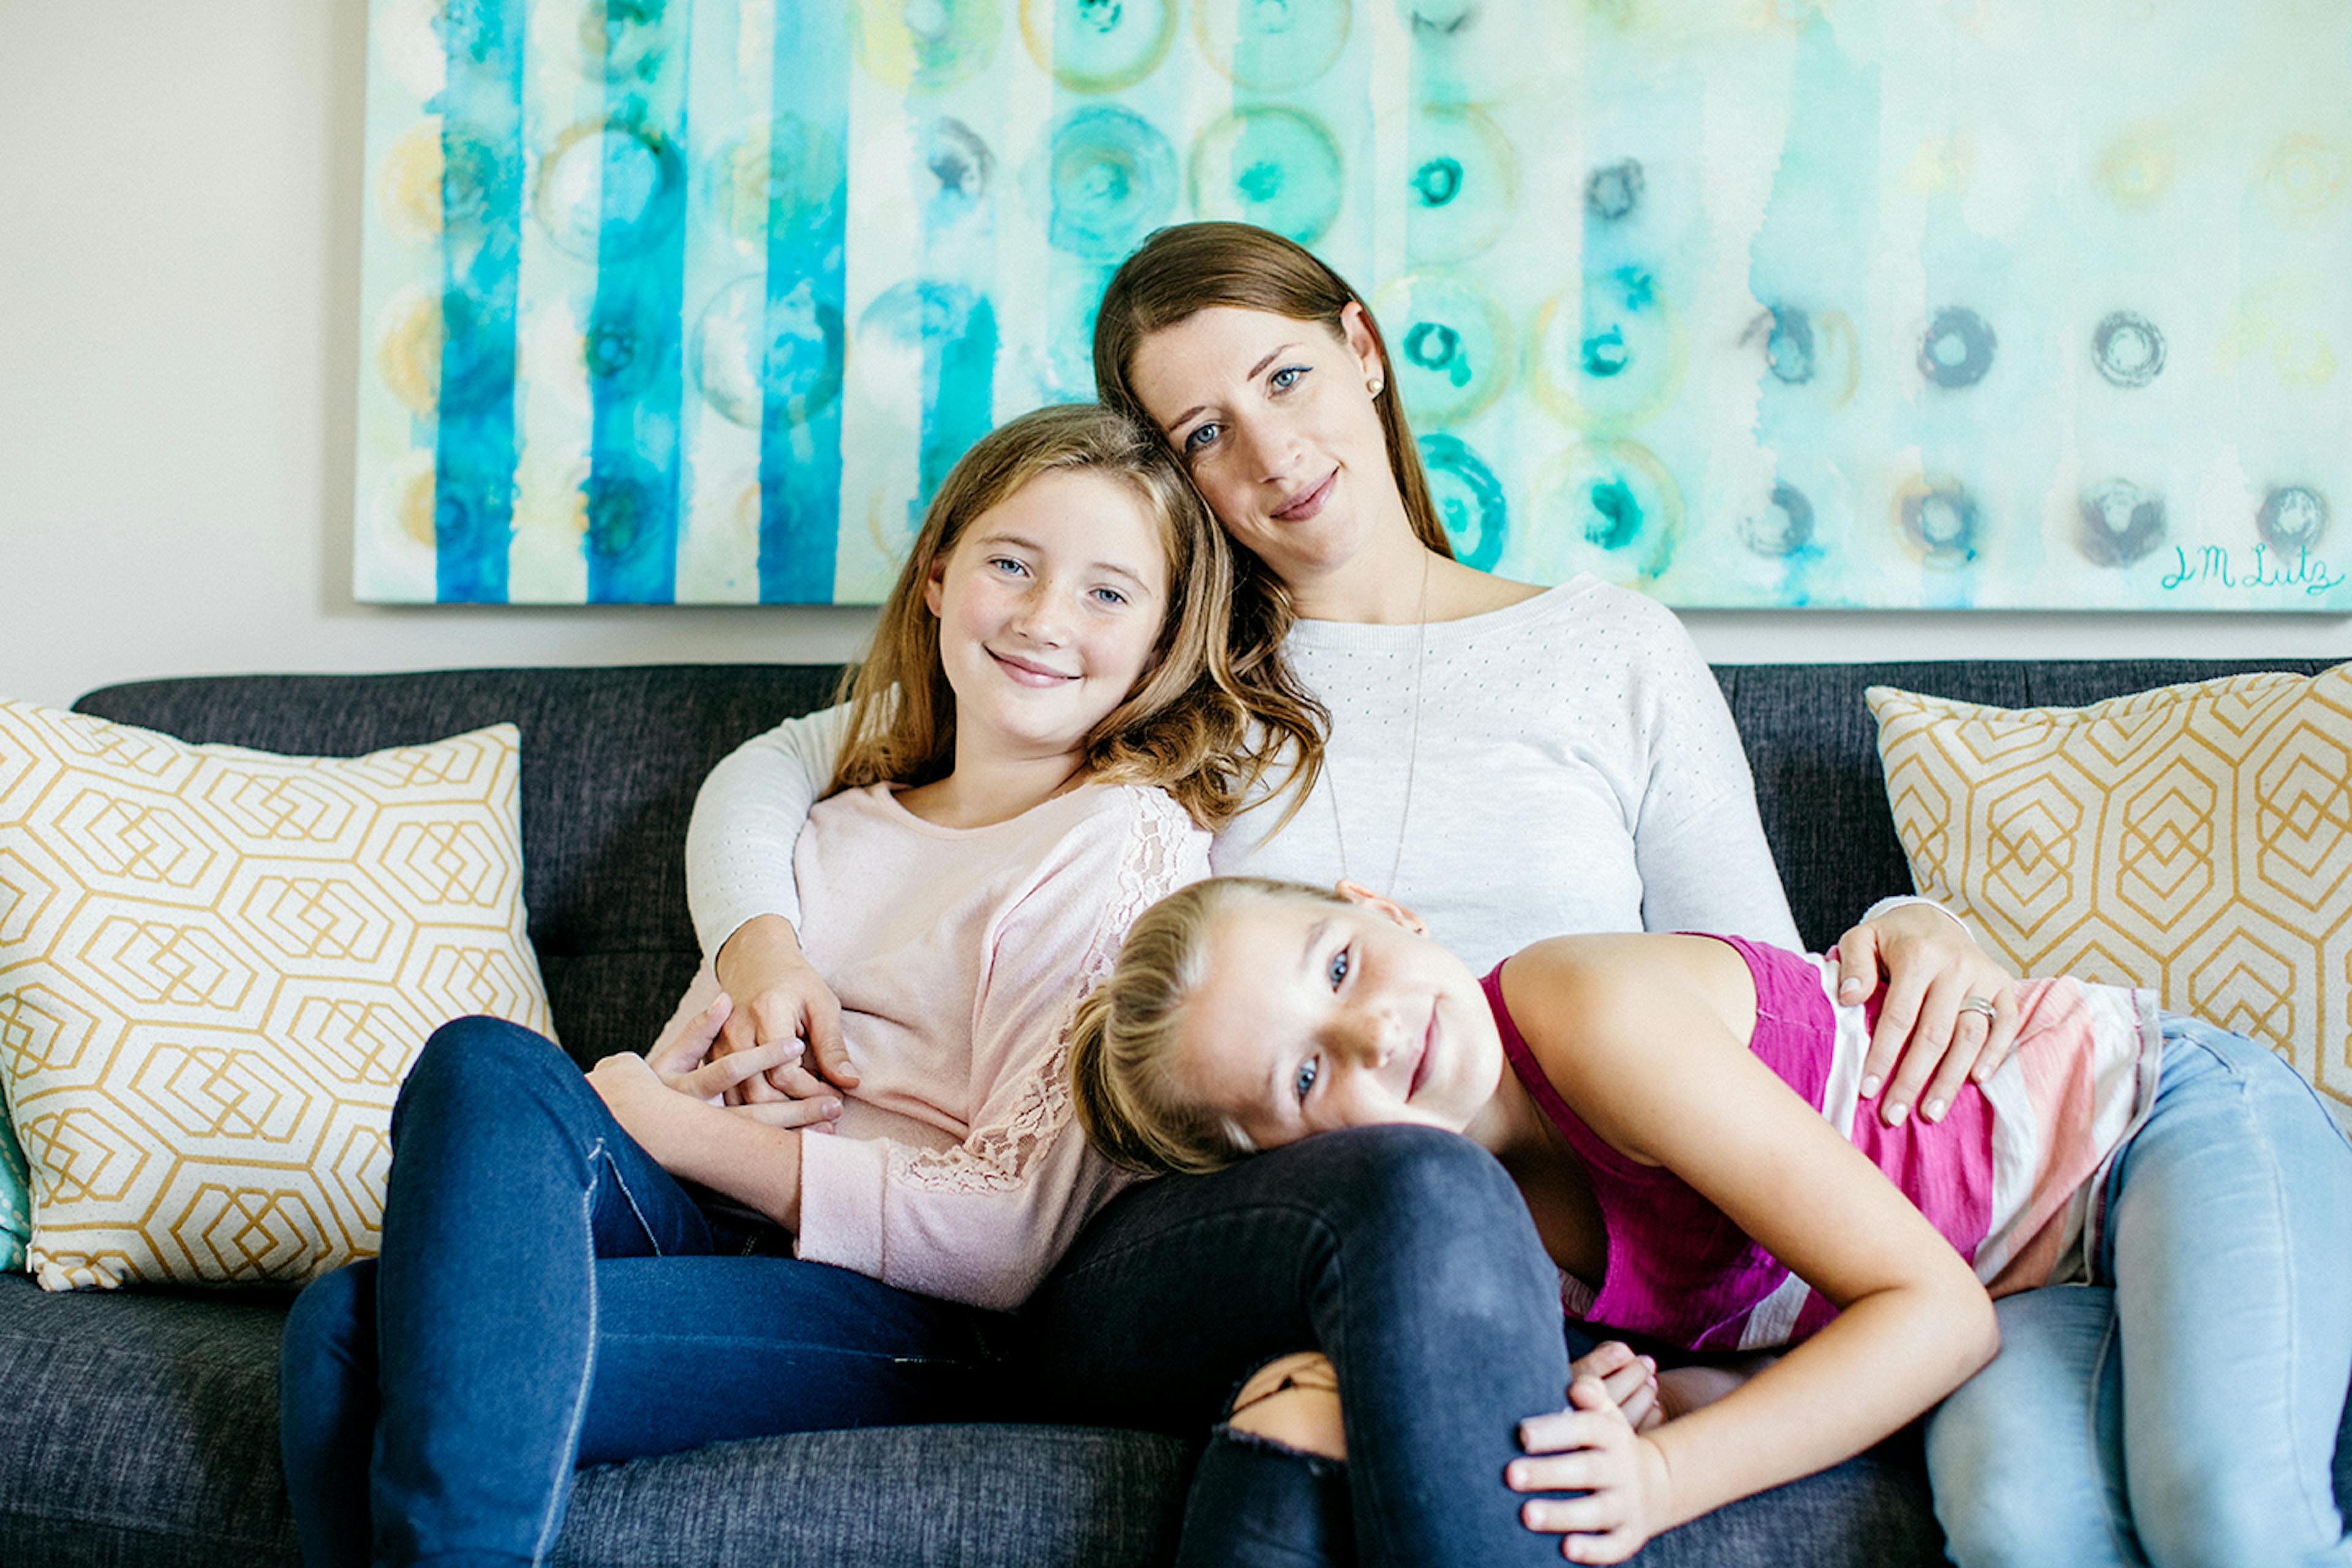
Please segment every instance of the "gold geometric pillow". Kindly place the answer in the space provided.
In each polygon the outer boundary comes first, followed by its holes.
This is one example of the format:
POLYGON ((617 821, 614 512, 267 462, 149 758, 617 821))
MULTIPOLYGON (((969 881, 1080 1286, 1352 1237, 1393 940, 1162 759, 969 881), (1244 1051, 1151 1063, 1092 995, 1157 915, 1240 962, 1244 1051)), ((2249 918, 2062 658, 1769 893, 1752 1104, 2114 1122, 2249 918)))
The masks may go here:
POLYGON ((549 1005, 525 928, 519 815, 519 731, 511 724, 352 759, 288 758, 222 745, 193 746, 153 732, 21 702, 0 702, 0 1081, 31 1169, 34 1215, 28 1264, 47 1289, 159 1281, 296 1283, 378 1249, 392 1104, 427 1034, 450 1018, 484 1012, 549 1032, 549 1005))
POLYGON ((1869 692, 1894 819, 1920 893, 1947 902, 2022 973, 2076 975, 2157 988, 2166 1008, 2196 1015, 2273 1046, 2327 1095, 2340 1120, 2352 1123, 2352 664, 2309 678, 2282 673, 2252 674, 2147 691, 2078 709, 2002 710, 1874 687, 1869 692))

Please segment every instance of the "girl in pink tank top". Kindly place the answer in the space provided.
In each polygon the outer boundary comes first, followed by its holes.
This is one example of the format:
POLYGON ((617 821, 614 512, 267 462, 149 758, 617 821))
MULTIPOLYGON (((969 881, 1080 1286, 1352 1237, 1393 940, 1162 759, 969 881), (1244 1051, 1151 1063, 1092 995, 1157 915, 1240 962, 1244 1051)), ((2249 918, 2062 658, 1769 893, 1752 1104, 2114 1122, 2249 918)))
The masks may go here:
MULTIPOLYGON (((1326 1130, 1412 1121, 1463 1133, 1491 1151, 1518 1184, 1578 1317, 1694 1351, 1786 1352, 1712 1403, 1671 1413, 1632 1353, 1608 1345, 1582 1364, 1567 1408, 1523 1423, 1524 1457, 1507 1471, 1529 1528, 1559 1532, 1570 1561, 1619 1562, 1660 1530, 1852 1457, 1935 1406, 1992 1361, 2002 1333, 1993 1299, 2063 1282, 2106 1290, 2126 1416, 2105 1453, 2083 1461, 2080 1421, 1977 1412, 1929 1441, 1931 1479, 1956 1561, 2208 1563, 2213 1539, 2254 1544, 2249 1562, 2346 1562, 2328 1469, 2352 1357, 2352 1151, 2304 1081, 2270 1053, 2203 1025, 2159 1015, 2151 994, 2058 978, 2017 984, 2018 1047, 1934 1121, 1856 1115, 1874 1005, 1837 1005, 1837 963, 1725 937, 1641 934, 1559 937, 1520 951, 1480 980, 1397 904, 1345 882, 1336 896, 1291 884, 1226 877, 1179 890, 1136 922, 1112 975, 1083 1007, 1071 1063, 1081 1120, 1109 1158, 1139 1170, 1203 1170, 1326 1130), (2227 1423, 2181 1418, 2182 1369, 2226 1365, 2254 1387, 2315 1388, 2328 1398, 2238 1401, 2227 1423), (2205 1169, 2216 1157, 2271 1177, 2223 1185, 2205 1169), (1987 1445, 2033 1455, 2046 1439, 2048 1463, 1988 1465, 1987 1445), (2083 1484, 2021 1496, 2080 1462, 2083 1484)), ((2035 1367, 2030 1382, 2075 1379, 2085 1409, 2111 1368, 2106 1350, 2079 1366, 2035 1367)))

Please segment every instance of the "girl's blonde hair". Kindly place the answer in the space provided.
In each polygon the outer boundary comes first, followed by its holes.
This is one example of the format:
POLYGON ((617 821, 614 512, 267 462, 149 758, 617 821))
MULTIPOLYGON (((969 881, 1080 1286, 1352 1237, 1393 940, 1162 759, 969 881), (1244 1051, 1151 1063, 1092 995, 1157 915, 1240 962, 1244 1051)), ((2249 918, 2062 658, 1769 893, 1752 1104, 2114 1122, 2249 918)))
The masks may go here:
MULTIPOLYGON (((1454 556, 1402 407, 1397 377, 1383 337, 1369 307, 1344 279, 1306 248, 1266 229, 1233 222, 1196 222, 1160 229, 1121 264, 1107 288, 1093 332, 1093 353, 1098 396, 1151 426, 1130 381, 1134 361, 1145 339, 1208 308, 1231 306, 1319 324, 1344 342, 1343 311, 1357 304, 1382 366, 1382 387, 1374 396, 1391 467, 1409 523, 1421 544, 1450 560, 1454 556)), ((1250 552, 1237 548, 1239 579, 1233 629, 1234 667, 1252 673, 1254 710, 1262 722, 1285 732, 1309 727, 1319 735, 1328 717, 1310 692, 1291 675, 1281 656, 1282 644, 1297 615, 1287 587, 1250 552)), ((1301 801, 1320 765, 1319 747, 1311 766, 1300 770, 1301 801)))
POLYGON ((1163 786, 1206 828, 1223 826, 1266 771, 1273 743, 1253 734, 1251 704, 1231 666, 1227 622, 1234 581, 1234 550, 1161 440, 1121 412, 1089 404, 1046 406, 1013 419, 977 441, 955 465, 929 507, 904 568, 880 614, 867 658, 844 677, 843 694, 850 706, 849 732, 826 794, 886 782, 921 784, 945 776, 953 767, 956 703, 940 658, 938 622, 926 603, 926 584, 972 521, 1044 473, 1097 471, 1129 485, 1158 524, 1168 569, 1169 597, 1155 652, 1134 689, 1097 724, 1083 743, 1085 764, 1094 780, 1163 786))
POLYGON ((1130 927, 1111 973, 1078 1005, 1068 1060, 1076 1112, 1087 1138, 1112 1163, 1139 1172, 1204 1173, 1223 1168, 1254 1151, 1253 1142, 1233 1119, 1206 1107, 1178 1080, 1174 1061, 1184 1014, 1207 975, 1209 933, 1219 915, 1244 898, 1301 898, 1320 902, 1345 902, 1330 890, 1273 879, 1227 875, 1191 884, 1154 903, 1130 927))

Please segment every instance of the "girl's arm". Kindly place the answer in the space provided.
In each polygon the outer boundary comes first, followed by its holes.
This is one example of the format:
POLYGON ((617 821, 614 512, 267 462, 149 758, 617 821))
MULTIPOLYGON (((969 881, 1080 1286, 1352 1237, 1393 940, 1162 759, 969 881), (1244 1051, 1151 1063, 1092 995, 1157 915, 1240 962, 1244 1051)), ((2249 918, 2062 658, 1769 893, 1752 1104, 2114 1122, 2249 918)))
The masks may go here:
POLYGON ((1636 1160, 1665 1166, 1717 1205, 1752 1238, 1843 1310, 1823 1330, 1719 1401, 1637 1436, 1597 1384, 1580 1384, 1570 1410, 1527 1422, 1529 1447, 1565 1451, 1514 1462, 1509 1479, 1522 1490, 1591 1489, 1584 1499, 1530 1501, 1524 1510, 1531 1528, 1571 1532, 1572 1561, 1615 1562, 1652 1535, 1747 1495, 1813 1472, 1858 1453, 1925 1411, 1990 1359, 1999 1339, 1990 1300, 1963 1259, 1881 1173, 1746 1048, 1754 1014, 1753 985, 1737 952, 1707 938, 1568 938, 1528 951, 1505 973, 1511 1007, 1562 1097, 1601 1137, 1636 1160))

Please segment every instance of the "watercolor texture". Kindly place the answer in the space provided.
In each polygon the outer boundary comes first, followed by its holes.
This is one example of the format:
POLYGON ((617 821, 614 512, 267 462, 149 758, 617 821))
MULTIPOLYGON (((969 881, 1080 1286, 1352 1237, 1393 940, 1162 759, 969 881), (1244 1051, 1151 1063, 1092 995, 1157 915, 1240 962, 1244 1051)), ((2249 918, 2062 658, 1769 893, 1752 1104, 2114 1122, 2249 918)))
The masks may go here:
POLYGON ((1037 403, 1091 396, 1091 315, 1110 269, 1155 226, 1197 216, 1251 220, 1307 242, 1370 295, 1459 553, 1480 565, 1540 583, 1587 571, 1685 606, 2352 609, 2352 17, 2340 0, 372 0, 354 575, 375 602, 874 603, 886 592, 929 494, 974 437, 1037 403))

